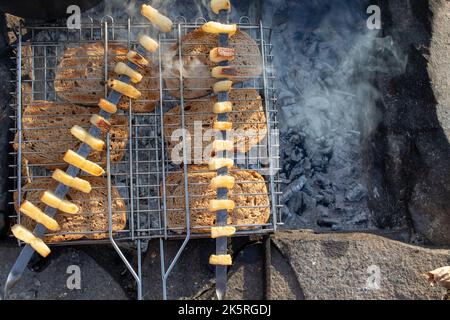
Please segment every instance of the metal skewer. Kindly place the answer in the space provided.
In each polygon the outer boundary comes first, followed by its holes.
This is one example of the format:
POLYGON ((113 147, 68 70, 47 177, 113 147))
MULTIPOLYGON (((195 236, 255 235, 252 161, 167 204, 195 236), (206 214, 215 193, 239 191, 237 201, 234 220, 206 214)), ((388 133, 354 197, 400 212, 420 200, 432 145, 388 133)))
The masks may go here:
MULTIPOLYGON (((227 290, 227 266, 216 265, 216 295, 219 300, 225 299, 227 290)), ((216 255, 226 255, 228 250, 227 237, 220 237, 216 239, 216 255)), ((227 210, 221 210, 216 213, 217 226, 227 226, 227 217, 228 213, 227 210)), ((217 189, 217 199, 222 200, 226 200, 228 197, 228 189, 224 188, 217 189)), ((219 34, 219 47, 228 47, 228 34, 219 34)), ((222 23, 228 23, 228 10, 220 10, 219 15, 219 21, 222 23)), ((220 92, 218 95, 218 102, 226 102, 229 98, 228 92, 220 92)), ((218 115, 218 121, 228 121, 228 113, 223 113, 218 115)), ((228 169, 225 167, 217 171, 218 175, 224 176, 228 174, 228 169)), ((220 133, 222 141, 227 139, 227 131, 221 131, 220 133)), ((218 64, 221 66, 229 66, 228 60, 218 64)), ((227 152, 223 150, 221 157, 227 157, 227 152)))

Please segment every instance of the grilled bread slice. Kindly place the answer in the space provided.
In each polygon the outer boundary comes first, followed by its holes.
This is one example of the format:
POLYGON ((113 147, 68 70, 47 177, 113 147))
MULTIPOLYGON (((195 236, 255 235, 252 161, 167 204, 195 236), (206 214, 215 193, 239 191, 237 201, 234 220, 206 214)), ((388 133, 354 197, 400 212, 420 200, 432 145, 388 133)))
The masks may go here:
MULTIPOLYGON (((68 193, 65 198, 77 206, 80 210, 75 214, 65 213, 61 211, 57 211, 55 218, 61 229, 54 233, 49 233, 44 239, 45 242, 52 243, 86 238, 91 239, 102 239, 108 237, 108 216, 107 183, 106 178, 90 177, 84 177, 92 186, 92 191, 88 194, 72 189, 68 193)), ((36 178, 30 183, 26 184, 23 188, 22 201, 27 200, 36 204, 41 210, 45 210, 45 205, 39 199, 42 193, 48 189, 53 190, 57 187, 58 182, 50 178, 36 178)), ((123 230, 126 225, 126 206, 116 187, 112 186, 112 225, 114 231, 123 230)), ((22 214, 20 223, 29 230, 33 230, 36 224, 33 220, 22 214)), ((16 210, 18 210, 18 195, 15 191, 14 196, 16 210)))
MULTIPOLYGON (((253 225, 266 224, 270 216, 269 199, 265 180, 258 172, 250 170, 243 170, 236 168, 232 168, 229 175, 235 178, 235 183, 233 189, 229 191, 229 199, 235 202, 235 209, 228 213, 228 225, 237 225, 237 230, 242 230, 252 228, 250 227, 239 227, 239 225, 253 225)), ((212 179, 218 175, 214 172, 209 171, 208 166, 197 166, 191 165, 188 169, 189 197, 190 217, 191 227, 200 227, 191 229, 194 232, 201 233, 210 232, 210 227, 215 226, 216 215, 208 210, 209 206, 210 200, 216 199, 216 190, 212 189, 210 185, 212 179)), ((183 232, 186 228, 185 219, 185 208, 184 175, 182 171, 178 172, 169 173, 166 181, 167 219, 167 227, 177 232, 183 232)))
MULTIPOLYGON (((68 166, 62 160, 65 153, 68 149, 77 150, 82 142, 71 134, 70 130, 74 125, 78 125, 87 129, 90 125, 89 120, 92 114, 97 114, 100 108, 93 108, 83 107, 71 104, 58 103, 54 103, 43 101, 36 101, 35 103, 25 106, 22 117, 22 155, 32 165, 39 165, 48 169, 64 168, 68 166)), ((112 162, 118 162, 123 158, 128 140, 128 133, 127 116, 112 115, 111 120, 113 126, 110 132, 111 142, 110 154, 112 162)), ((100 151, 92 151, 88 158, 91 161, 102 164, 106 164, 106 150, 100 151)), ((18 134, 16 135, 14 146, 16 152, 19 148, 18 141, 18 134)), ((105 133, 99 138, 105 141, 105 133)))
MULTIPOLYGON (((266 117, 263 109, 262 100, 256 90, 252 89, 235 89, 230 92, 229 99, 233 105, 232 111, 229 115, 229 120, 232 124, 233 133, 232 138, 236 148, 239 152, 246 153, 253 147, 259 144, 265 137, 267 133, 267 128, 266 117)), ((217 116, 212 113, 214 103, 218 101, 216 97, 207 97, 199 101, 186 102, 184 111, 185 115, 185 126, 191 136, 192 152, 191 159, 195 160, 195 164, 207 163, 212 153, 212 148, 206 149, 212 142, 214 138, 208 139, 208 133, 212 128, 217 116), (195 124, 200 124, 202 129, 203 143, 203 147, 201 154, 202 158, 198 159, 198 153, 194 153, 194 147, 200 147, 195 144, 194 135, 195 124)), ((179 105, 165 113, 164 118, 165 129, 164 133, 169 149, 169 155, 180 142, 177 136, 176 130, 181 129, 181 110, 179 105)))
MULTIPOLYGON (((184 95, 184 99, 193 99, 205 96, 212 92, 212 86, 217 80, 211 76, 211 69, 218 64, 211 61, 209 57, 210 51, 218 46, 218 35, 206 33, 199 29, 185 35, 182 40, 183 67, 182 71, 183 75, 184 95)), ((262 73, 262 57, 257 43, 245 32, 239 30, 229 39, 229 47, 235 50, 235 59, 230 62, 230 66, 234 67, 237 72, 236 77, 232 78, 234 82, 242 82, 252 78, 257 77, 262 73)), ((178 47, 174 47, 172 55, 164 60, 164 71, 163 75, 167 87, 172 95, 177 98, 180 98, 180 60, 178 54, 178 47)))
MULTIPOLYGON (((104 98, 105 94, 104 89, 104 81, 117 76, 114 71, 117 62, 126 62, 128 50, 124 47, 116 44, 110 44, 108 55, 108 76, 105 80, 104 69, 104 48, 101 42, 80 45, 79 47, 69 48, 65 50, 59 62, 56 72, 54 84, 58 97, 68 102, 77 104, 88 105, 97 105, 100 98, 104 98)), ((158 69, 153 63, 148 66, 138 70, 143 76, 143 79, 135 86, 143 95, 137 99, 132 101, 133 113, 153 112, 159 100, 159 76, 158 69)), ((126 97, 122 97, 117 107, 124 110, 128 110, 130 100, 126 97)))

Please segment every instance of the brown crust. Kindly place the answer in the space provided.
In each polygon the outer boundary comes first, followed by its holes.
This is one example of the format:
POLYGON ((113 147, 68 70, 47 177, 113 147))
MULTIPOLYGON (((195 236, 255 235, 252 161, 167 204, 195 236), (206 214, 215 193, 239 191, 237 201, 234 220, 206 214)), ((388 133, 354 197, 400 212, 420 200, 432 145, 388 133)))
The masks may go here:
MULTIPOLYGON (((218 35, 210 34, 198 29, 184 36, 182 40, 183 62, 183 69, 184 99, 193 99, 205 96, 212 92, 211 86, 216 80, 211 75, 211 69, 218 64, 210 61, 209 56, 210 50, 218 46, 218 35)), ((250 36, 246 33, 239 30, 230 38, 229 47, 235 50, 235 59, 229 63, 236 68, 238 78, 234 79, 235 82, 241 82, 245 81, 249 78, 259 76, 262 71, 262 57, 258 46, 250 36)), ((169 58, 164 61, 164 77, 166 85, 174 97, 179 98, 179 66, 178 47, 173 47, 173 57, 169 58)))
MULTIPOLYGON (((230 113, 230 117, 229 121, 233 123, 233 128, 237 134, 234 136, 234 142, 240 152, 246 153, 253 147, 257 145, 265 138, 267 132, 266 117, 263 109, 262 100, 256 90, 252 89, 231 90, 229 97, 231 102, 233 102, 233 113, 230 113), (238 134, 240 130, 248 133, 251 129, 254 134, 248 137, 244 136, 238 134)), ((216 119, 216 115, 212 114, 213 105, 217 100, 216 96, 199 101, 192 101, 185 104, 185 124, 192 138, 192 144, 194 147, 194 122, 201 121, 202 129, 202 137, 207 130, 211 130, 216 119)), ((164 114, 165 131, 164 129, 165 139, 168 144, 170 154, 172 149, 181 142, 171 140, 173 132, 181 128, 181 114, 180 107, 177 106, 164 114)), ((203 148, 202 153, 211 142, 212 141, 203 141, 203 148)), ((194 153, 191 158, 194 159, 194 153)), ((202 159, 206 161, 209 159, 202 159)))
MULTIPOLYGON (((100 98, 104 98, 104 46, 99 42, 94 43, 84 44, 78 47, 66 49, 58 65, 54 83, 58 97, 71 103, 87 105, 96 105, 100 98)), ((159 99, 159 83, 158 68, 153 64, 140 70, 143 76, 142 81, 136 85, 136 89, 142 92, 142 96, 138 99, 132 101, 133 108, 133 112, 139 113, 146 112, 153 112, 158 103, 159 99)), ((117 62, 127 62, 126 55, 128 51, 125 47, 115 44, 110 44, 109 48, 110 50, 108 57, 109 65, 108 79, 118 77, 114 72, 114 67, 117 62)), ((128 110, 129 99, 123 96, 117 106, 119 109, 128 110)))
MULTIPOLYGON (((70 130, 73 125, 79 125, 85 128, 90 126, 90 115, 99 113, 99 108, 89 108, 68 104, 54 103, 43 101, 37 101, 33 104, 25 107, 22 117, 22 155, 26 159, 33 165, 39 165, 51 170, 58 168, 64 168, 68 166, 62 160, 67 149, 77 150, 81 143, 80 141, 71 135, 70 130)), ((125 153, 128 140, 128 133, 127 116, 112 115, 111 122, 113 126, 110 132, 111 142, 111 161, 116 162, 121 161, 125 153)), ((91 161, 102 164, 106 164, 106 150, 101 152, 92 151, 88 158, 91 161)), ((14 149, 17 151, 19 147, 18 142, 18 132, 15 138, 14 149)), ((102 134, 101 139, 105 140, 105 134, 102 134)))
MULTIPOLYGON (((94 177, 82 177, 91 183, 93 189, 89 195, 73 189, 70 189, 66 199, 76 204, 79 208, 78 214, 69 214, 58 211, 55 218, 62 229, 52 235, 50 234, 44 238, 44 242, 51 243, 82 239, 102 239, 108 237, 108 209, 106 179, 94 177), (69 232, 73 234, 60 234, 69 232)), ((26 184, 23 188, 22 201, 27 200, 38 206, 41 210, 45 210, 45 205, 38 199, 44 190, 54 190, 59 183, 50 178, 39 178, 30 183, 26 184)), ((112 218, 114 231, 123 230, 126 225, 126 206, 117 189, 118 188, 112 187, 112 218)), ((26 216, 21 214, 21 224, 30 230, 35 227, 36 223, 26 216)), ((14 198, 15 208, 17 212, 19 207, 18 200, 18 193, 14 192, 14 198)))
MULTIPOLYGON (((229 194, 229 199, 234 200, 237 207, 245 207, 256 206, 259 208, 237 208, 228 214, 228 225, 266 224, 270 217, 270 207, 266 184, 264 179, 258 172, 250 170, 242 170, 235 168, 229 174, 235 178, 236 182, 233 189, 229 194)), ((214 226, 216 215, 208 211, 209 200, 216 199, 216 191, 210 188, 210 183, 217 173, 209 171, 206 166, 189 166, 188 172, 189 192, 189 201, 191 226, 206 227, 214 226)), ((175 173, 169 173, 166 181, 167 217, 167 225, 169 229, 177 228, 185 226, 184 196, 184 174, 179 172, 175 173)), ((209 228, 192 229, 193 232, 203 233, 209 232, 209 228)), ((248 229, 252 227, 237 227, 238 230, 248 229)), ((182 230, 176 230, 177 233, 182 230)))

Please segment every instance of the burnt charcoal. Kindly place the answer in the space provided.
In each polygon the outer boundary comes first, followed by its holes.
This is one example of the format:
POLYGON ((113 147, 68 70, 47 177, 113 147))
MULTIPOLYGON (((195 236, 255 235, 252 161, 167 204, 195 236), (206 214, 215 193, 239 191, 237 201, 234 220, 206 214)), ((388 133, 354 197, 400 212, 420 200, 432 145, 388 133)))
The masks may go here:
POLYGON ((316 211, 317 209, 317 215, 321 218, 328 218, 330 213, 329 209, 326 207, 319 205, 318 204, 316 211))
POLYGON ((324 195, 323 194, 319 194, 315 196, 316 201, 318 204, 322 204, 322 203, 324 199, 324 195))
POLYGON ((317 220, 317 224, 319 227, 326 228, 332 228, 338 225, 339 225, 339 221, 338 221, 334 219, 326 218, 322 218, 324 219, 319 219, 317 220))
POLYGON ((317 204, 316 199, 312 196, 304 192, 302 192, 303 208, 302 206, 303 212, 313 210, 313 212, 316 208, 317 204))
POLYGON ((336 199, 335 200, 335 195, 330 193, 323 193, 325 194, 320 194, 316 197, 317 203, 322 205, 326 207, 330 207, 331 206, 335 203, 336 199))
POLYGON ((366 213, 362 212, 358 214, 350 221, 350 223, 358 225, 362 225, 367 223, 368 222, 368 218, 366 213))
POLYGON ((328 160, 329 162, 333 155, 333 147, 330 146, 330 147, 325 148, 320 150, 320 152, 324 158, 328 160))
POLYGON ((312 166, 311 162, 309 158, 305 158, 304 165, 304 170, 308 177, 310 177, 312 166))
POLYGON ((301 177, 295 180, 289 187, 284 190, 282 195, 280 198, 281 203, 285 203, 289 200, 294 196, 298 196, 299 192, 303 189, 307 181, 307 180, 305 176, 301 176, 301 177))
POLYGON ((304 204, 303 201, 303 197, 301 193, 300 194, 293 197, 288 201, 287 205, 289 209, 290 212, 295 214, 300 215, 302 214, 304 207, 303 209, 304 204))
POLYGON ((293 133, 290 137, 289 139, 289 143, 295 145, 299 145, 301 142, 301 138, 299 134, 295 133, 293 133))
POLYGON ((310 183, 311 182, 307 183, 304 187, 302 191, 308 195, 312 197, 317 193, 315 191, 310 184, 310 183))
POLYGON ((304 169, 302 165, 299 165, 295 167, 291 170, 289 177, 290 180, 293 180, 304 174, 304 169))
POLYGON ((315 182, 320 188, 325 189, 331 188, 331 181, 322 175, 320 174, 316 174, 314 178, 315 178, 315 182))
POLYGON ((287 205, 286 205, 282 207, 281 212, 282 221, 287 221, 291 218, 293 217, 293 213, 290 212, 290 210, 287 205))
POLYGON ((287 161, 289 159, 293 149, 290 145, 285 145, 286 147, 282 149, 282 154, 287 161))
POLYGON ((330 159, 326 156, 322 155, 323 154, 318 153, 311 159, 311 163, 312 169, 313 167, 315 171, 318 172, 326 173, 327 171, 328 164, 330 159))
POLYGON ((347 200, 351 202, 358 202, 362 200, 367 194, 367 191, 365 187, 358 183, 357 183, 353 185, 346 191, 345 197, 346 199, 347 200))
MULTIPOLYGON (((280 178, 281 182, 283 185, 287 185, 291 183, 292 181, 292 180, 287 178, 286 175, 286 173, 280 173, 280 178)), ((284 186, 283 189, 287 187, 285 186, 284 186)))
POLYGON ((290 172, 292 167, 292 164, 289 162, 288 162, 284 164, 283 167, 283 172, 290 172))
POLYGON ((301 149, 299 148, 294 148, 291 153, 290 156, 291 161, 296 162, 298 162, 304 158, 304 155, 301 149))
POLYGON ((338 215, 342 215, 343 216, 347 214, 347 209, 345 207, 341 206, 337 206, 334 208, 334 212, 338 215))

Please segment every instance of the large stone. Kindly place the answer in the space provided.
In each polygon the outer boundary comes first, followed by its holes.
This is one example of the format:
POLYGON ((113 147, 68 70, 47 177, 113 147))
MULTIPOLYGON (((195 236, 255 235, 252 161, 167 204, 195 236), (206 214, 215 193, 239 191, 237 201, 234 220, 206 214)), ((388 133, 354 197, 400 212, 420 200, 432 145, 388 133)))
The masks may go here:
POLYGON ((439 245, 450 245, 450 149, 450 119, 449 115, 450 91, 450 53, 450 45, 448 41, 450 34, 450 2, 442 0, 431 0, 427 2, 418 0, 383 1, 384 34, 393 37, 395 46, 405 59, 405 67, 402 73, 380 74, 378 81, 382 96, 383 116, 374 145, 377 162, 373 166, 380 167, 384 175, 380 184, 380 197, 371 201, 376 212, 390 212, 390 216, 382 215, 376 218, 375 225, 380 228, 390 227, 392 222, 404 216, 409 218, 410 224, 424 242, 439 245))
MULTIPOLYGON (((121 287, 112 277, 107 270, 100 267, 95 261, 82 251, 69 247, 59 248, 55 247, 44 268, 39 272, 32 272, 27 269, 22 278, 10 292, 8 299, 17 300, 27 299, 48 300, 58 299, 65 300, 87 300, 98 299, 102 300, 117 299, 128 299, 121 287), (71 289, 67 286, 67 282, 74 273, 75 268, 79 268, 80 272, 80 289, 75 288, 71 289)), ((0 254, 2 263, 0 265, 0 292, 3 292, 3 288, 10 269, 18 256, 20 250, 15 242, 4 241, 0 243, 0 254)))
MULTIPOLYGON (((440 299, 444 293, 440 288, 431 288, 422 273, 450 263, 448 250, 432 249, 410 245, 378 235, 362 234, 317 234, 299 231, 277 233, 272 237, 270 289, 266 293, 264 275, 264 251, 261 242, 252 242, 245 238, 233 240, 233 265, 229 271, 227 299, 262 299, 266 297, 275 299, 440 299)), ((168 299, 215 299, 214 269, 208 265, 208 257, 214 250, 213 240, 192 240, 187 247, 170 275, 168 285, 168 299)), ((151 244, 143 264, 145 299, 161 299, 161 278, 159 258, 159 245, 156 241, 151 244)), ((180 242, 169 241, 165 245, 168 264, 180 246, 180 242)), ((394 238, 402 238, 403 234, 386 234, 394 238)))
POLYGON ((427 239, 435 243, 450 245, 450 199, 450 75, 450 44, 448 40, 450 36, 450 2, 442 0, 430 0, 429 4, 432 15, 431 25, 432 29, 428 67, 430 82, 436 101, 436 119, 439 125, 438 129, 432 132, 423 133, 416 138, 416 146, 424 167, 418 173, 409 208, 414 222, 414 227, 427 239))
MULTIPOLYGON (((435 268, 449 264, 449 250, 430 249, 406 244, 380 236, 365 234, 317 234, 302 232, 277 233, 273 238, 273 242, 292 269, 295 276, 296 281, 289 280, 289 284, 299 286, 305 299, 441 299, 445 292, 440 288, 431 288, 422 274, 435 268)), ((271 296, 276 297, 281 289, 273 286, 271 296)))
MULTIPOLYGON (((439 287, 431 288, 422 273, 450 264, 449 250, 431 249, 405 244, 382 236, 365 234, 317 234, 299 231, 277 233, 272 237, 270 275, 270 288, 266 290, 265 278, 264 247, 261 242, 244 238, 233 239, 230 249, 234 263, 228 274, 228 299, 308 299, 440 299, 444 293, 439 287)), ((134 288, 132 276, 123 278, 125 269, 110 246, 80 248, 54 248, 47 266, 39 272, 26 271, 24 277, 12 291, 10 298, 15 299, 125 299, 129 297, 123 289, 134 288), (72 265, 79 266, 81 271, 81 290, 69 290, 66 285, 68 277, 67 268, 72 265)), ((191 240, 168 278, 168 299, 215 299, 214 270, 208 263, 208 258, 215 248, 213 240, 191 240)), ((142 265, 144 299, 162 299, 161 272, 159 254, 159 241, 151 241, 142 265)), ((3 285, 11 266, 20 250, 11 242, 0 245, 0 253, 3 262, 0 266, 0 284, 3 285)), ((180 246, 181 241, 167 241, 165 247, 167 268, 180 246)), ((397 238, 402 234, 390 234, 387 236, 397 238)))
POLYGON ((428 240, 434 243, 441 244, 450 245, 450 147, 446 148, 436 148, 437 144, 446 144, 447 140, 439 133, 427 133, 418 137, 416 143, 417 149, 423 161, 423 167, 421 171, 417 173, 416 183, 410 200, 409 207, 415 230, 428 240))

